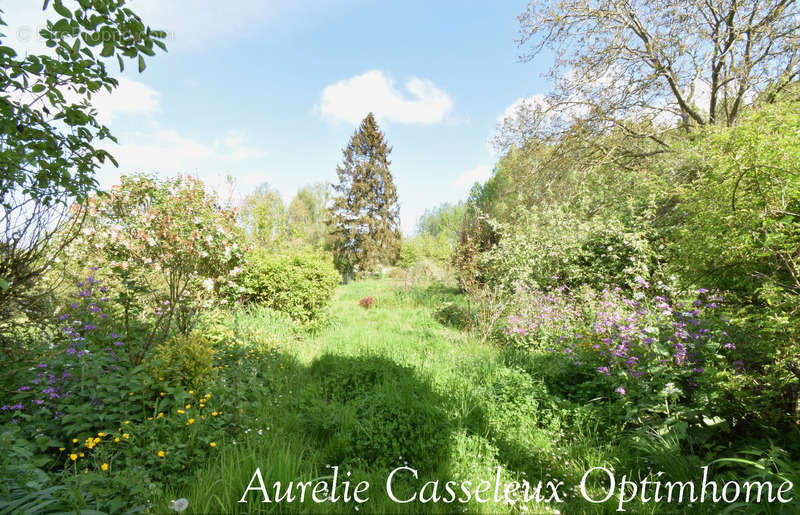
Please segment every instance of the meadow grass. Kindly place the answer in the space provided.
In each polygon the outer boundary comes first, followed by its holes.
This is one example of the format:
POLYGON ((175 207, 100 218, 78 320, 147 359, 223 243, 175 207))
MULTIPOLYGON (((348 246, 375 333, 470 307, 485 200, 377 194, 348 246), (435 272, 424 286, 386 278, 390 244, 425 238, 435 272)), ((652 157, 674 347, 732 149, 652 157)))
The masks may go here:
MULTIPOLYGON (((599 465, 643 478, 661 468, 676 480, 696 478, 695 465, 658 438, 631 439, 623 426, 612 425, 601 404, 579 405, 553 392, 544 375, 537 372, 548 361, 514 354, 477 341, 465 331, 444 326, 435 317, 436 306, 449 302, 463 305, 465 301, 456 290, 438 285, 403 290, 387 278, 350 283, 337 289, 328 327, 310 334, 270 311, 255 308, 232 315, 230 326, 280 335, 280 359, 271 372, 271 385, 254 412, 241 415, 245 423, 220 444, 218 457, 195 472, 189 490, 171 491, 156 505, 167 506, 169 498, 187 497, 190 513, 516 513, 615 513, 616 503, 591 504, 581 498, 577 489, 584 472, 599 465), (407 473, 395 483, 398 498, 408 497, 427 481, 493 481, 499 467, 502 483, 564 481, 559 490, 562 502, 522 503, 469 502, 396 504, 385 493, 387 474, 401 464, 419 470, 418 481, 407 473), (366 480, 370 485, 367 503, 276 502, 263 503, 260 492, 249 492, 246 503, 238 503, 258 467, 273 501, 273 484, 328 479, 335 464, 352 484, 366 480), (372 308, 364 309, 357 301, 369 295, 375 299, 372 308)), ((645 504, 634 500, 625 506, 632 513, 686 512, 686 506, 645 504)), ((588 483, 592 494, 603 498, 604 487, 597 479, 588 483)), ((542 494, 548 498, 551 492, 543 485, 542 494)))

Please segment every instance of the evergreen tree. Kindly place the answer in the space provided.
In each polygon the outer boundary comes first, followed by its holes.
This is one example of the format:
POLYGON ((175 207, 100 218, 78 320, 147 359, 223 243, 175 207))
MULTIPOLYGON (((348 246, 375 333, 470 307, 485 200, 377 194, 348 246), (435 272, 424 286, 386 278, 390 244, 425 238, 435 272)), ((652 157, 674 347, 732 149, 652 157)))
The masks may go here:
POLYGON ((399 252, 401 236, 399 228, 399 208, 397 194, 389 167, 388 155, 391 151, 378 127, 373 114, 369 113, 355 132, 348 145, 343 151, 343 163, 336 168, 340 183, 333 186, 335 194, 330 217, 331 238, 330 244, 337 266, 345 276, 356 274, 362 275, 381 263, 393 264, 399 252))

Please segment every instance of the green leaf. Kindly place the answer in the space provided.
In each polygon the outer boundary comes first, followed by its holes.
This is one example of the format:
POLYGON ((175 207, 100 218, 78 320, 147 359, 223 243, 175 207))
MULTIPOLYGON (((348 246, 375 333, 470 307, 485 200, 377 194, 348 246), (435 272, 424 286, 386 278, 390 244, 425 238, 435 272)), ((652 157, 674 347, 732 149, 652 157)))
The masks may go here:
POLYGON ((102 50, 100 54, 103 57, 110 57, 114 52, 114 47, 113 43, 109 42, 105 42, 102 50))
POLYGON ((143 56, 139 54, 138 61, 138 69, 139 73, 143 72, 146 68, 146 64, 143 56))
POLYGON ((118 55, 116 56, 119 64, 120 70, 120 72, 124 71, 124 62, 121 55, 118 55))
POLYGON ((2 291, 6 291, 8 290, 10 286, 9 284, 5 279, 1 278, 0 279, 0 289, 4 290, 2 291))
POLYGON ((46 86, 45 85, 41 83, 36 83, 30 90, 34 93, 39 93, 45 90, 46 86))
POLYGON ((63 4, 60 0, 56 0, 53 7, 56 12, 63 17, 68 19, 72 19, 72 14, 63 4))
POLYGON ((0 46, 0 55, 10 55, 8 56, 13 57, 17 56, 17 52, 13 49, 9 47, 4 46, 0 46))

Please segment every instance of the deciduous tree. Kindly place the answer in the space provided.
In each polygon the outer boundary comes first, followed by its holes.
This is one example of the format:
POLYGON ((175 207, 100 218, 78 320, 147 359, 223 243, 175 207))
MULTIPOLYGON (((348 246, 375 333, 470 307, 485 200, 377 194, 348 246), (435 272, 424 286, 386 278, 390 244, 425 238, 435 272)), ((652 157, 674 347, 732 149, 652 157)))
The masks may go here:
MULTIPOLYGON (((111 92, 119 83, 106 70, 106 60, 116 57, 121 71, 127 58, 136 61, 140 72, 145 69, 145 56, 154 56, 156 46, 165 50, 165 32, 152 30, 120 0, 79 0, 77 9, 70 10, 59 0, 45 0, 44 9, 55 15, 39 33, 52 52, 43 55, 29 54, 22 56, 9 45, 7 35, 0 32, 0 207, 0 317, 6 318, 14 311, 25 308, 37 297, 33 285, 52 262, 59 249, 49 248, 57 229, 60 234, 59 245, 66 245, 80 227, 80 211, 70 214, 67 208, 95 191, 97 184, 94 173, 107 159, 117 164, 110 154, 97 146, 97 142, 106 139, 116 141, 107 127, 101 124, 91 102, 92 96, 104 90, 111 92)), ((0 16, 0 27, 6 22, 0 16)))

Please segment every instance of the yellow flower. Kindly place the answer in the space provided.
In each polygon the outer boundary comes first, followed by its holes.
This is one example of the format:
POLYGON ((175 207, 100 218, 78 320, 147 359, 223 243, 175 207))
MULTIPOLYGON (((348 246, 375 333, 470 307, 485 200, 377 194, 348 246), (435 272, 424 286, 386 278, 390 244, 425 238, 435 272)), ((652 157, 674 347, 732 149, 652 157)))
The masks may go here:
POLYGON ((99 437, 105 437, 106 435, 106 433, 100 432, 98 434, 99 437))
POLYGON ((125 439, 128 439, 129 438, 129 434, 127 433, 125 433, 121 436, 125 439))
POLYGON ((107 471, 109 467, 110 466, 106 463, 103 463, 101 466, 101 470, 103 471, 107 471))
POLYGON ((60 451, 64 451, 66 449, 64 447, 60 447, 59 449, 60 451))
POLYGON ((78 440, 77 438, 73 438, 72 442, 75 443, 79 442, 78 441, 78 440))
POLYGON ((134 392, 131 392, 130 391, 129 396, 133 396, 134 394, 134 392))
POLYGON ((189 390, 189 392, 187 392, 191 395, 194 395, 195 391, 194 393, 194 390, 189 390))
POLYGON ((194 418, 190 418, 187 423, 187 425, 193 424, 195 421, 195 419, 194 418))
POLYGON ((164 414, 162 413, 164 412, 159 412, 156 418, 162 418, 164 414))
POLYGON ((185 412, 184 410, 180 409, 179 409, 176 411, 180 414, 184 414, 185 412))
POLYGON ((116 443, 120 442, 120 441, 119 437, 115 437, 114 442, 116 443))
POLYGON ((74 453, 73 453, 69 456, 72 461, 73 461, 77 460, 78 456, 74 453))
POLYGON ((131 421, 128 420, 124 421, 124 424, 129 424, 130 422, 131 421))
POLYGON ((191 404, 186 404, 185 409, 191 409, 191 404))
POLYGON ((204 403, 200 403, 199 406, 201 408, 205 407, 205 404, 204 403))
POLYGON ((165 392, 160 392, 160 394, 159 394, 161 397, 165 396, 165 392))
POLYGON ((158 457, 164 457, 166 453, 162 450, 159 450, 157 453, 158 457))
POLYGON ((214 442, 210 442, 209 446, 210 445, 212 447, 216 447, 216 443, 214 442))
POLYGON ((218 414, 218 412, 217 411, 214 411, 210 414, 213 416, 217 416, 218 414))
POLYGON ((147 417, 148 422, 149 421, 152 421, 153 419, 153 417, 147 417))
POLYGON ((85 456, 83 452, 82 451, 79 455, 79 457, 83 457, 85 456))

